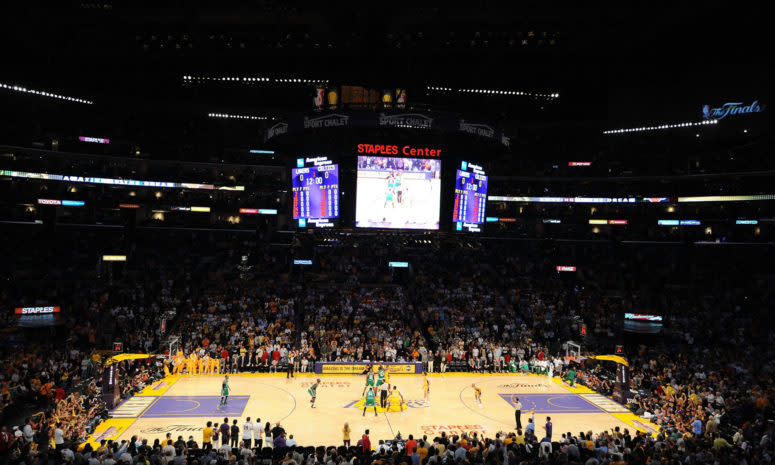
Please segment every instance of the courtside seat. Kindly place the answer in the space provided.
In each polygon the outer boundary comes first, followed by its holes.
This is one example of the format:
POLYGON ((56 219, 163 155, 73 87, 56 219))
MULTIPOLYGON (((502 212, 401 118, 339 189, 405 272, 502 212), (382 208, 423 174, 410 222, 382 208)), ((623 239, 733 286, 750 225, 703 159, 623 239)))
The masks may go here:
POLYGON ((259 456, 257 458, 259 464, 267 464, 271 465, 273 462, 273 455, 272 448, 264 447, 261 451, 259 456))
POLYGON ((280 447, 278 448, 274 448, 272 458, 274 462, 278 462, 284 458, 287 453, 289 449, 286 447, 280 447))
POLYGON ((468 372, 470 371, 470 367, 468 366, 467 362, 463 361, 459 361, 457 360, 449 363, 448 366, 447 371, 460 372, 468 372))

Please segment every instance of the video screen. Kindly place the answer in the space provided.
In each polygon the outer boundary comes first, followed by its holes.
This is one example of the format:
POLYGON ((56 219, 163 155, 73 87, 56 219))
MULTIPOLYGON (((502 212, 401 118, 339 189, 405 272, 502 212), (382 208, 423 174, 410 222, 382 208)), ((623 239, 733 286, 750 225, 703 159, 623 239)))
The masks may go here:
POLYGON ((623 330, 627 332, 645 334, 657 334, 661 332, 663 328, 663 318, 659 315, 634 313, 624 313, 624 319, 623 330))
POLYGON ((17 326, 27 328, 37 328, 60 325, 64 322, 61 316, 61 307, 57 306, 37 306, 35 307, 18 307, 14 309, 14 313, 16 320, 17 326))
POLYGON ((339 217, 339 196, 338 165, 334 164, 315 166, 292 169, 293 180, 292 184, 293 196, 293 219, 322 219, 339 217))
POLYGON ((459 170, 457 169, 454 206, 453 209, 453 222, 480 224, 485 223, 485 210, 487 198, 487 189, 488 179, 486 175, 459 170))
POLYGON ((441 161, 437 160, 408 158, 359 156, 357 171, 356 227, 365 228, 413 229, 439 229, 441 161))

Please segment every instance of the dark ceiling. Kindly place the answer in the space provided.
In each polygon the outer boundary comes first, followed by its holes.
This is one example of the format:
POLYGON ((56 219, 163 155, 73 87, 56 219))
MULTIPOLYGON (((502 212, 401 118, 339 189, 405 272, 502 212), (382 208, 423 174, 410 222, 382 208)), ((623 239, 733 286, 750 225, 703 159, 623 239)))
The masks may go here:
POLYGON ((408 88, 410 99, 463 111, 493 112, 493 118, 526 121, 571 121, 610 127, 632 121, 671 119, 694 115, 699 104, 733 98, 766 98, 770 92, 772 73, 764 14, 753 8, 730 8, 719 2, 706 2, 701 7, 679 4, 667 7, 641 6, 559 6, 538 2, 451 2, 391 2, 377 9, 372 2, 292 2, 267 0, 250 2, 222 1, 206 6, 180 1, 161 7, 150 1, 87 0, 55 3, 53 7, 41 2, 18 2, 0 15, 0 35, 4 49, 0 80, 92 99, 100 106, 100 118, 123 124, 119 118, 146 120, 157 126, 170 115, 203 115, 213 111, 255 114, 273 114, 310 109, 310 85, 247 85, 231 83, 185 87, 181 76, 261 76, 327 79, 332 84, 362 85, 375 88, 408 88), (427 85, 557 92, 563 97, 553 106, 523 99, 493 101, 480 98, 435 99, 424 95, 427 85))

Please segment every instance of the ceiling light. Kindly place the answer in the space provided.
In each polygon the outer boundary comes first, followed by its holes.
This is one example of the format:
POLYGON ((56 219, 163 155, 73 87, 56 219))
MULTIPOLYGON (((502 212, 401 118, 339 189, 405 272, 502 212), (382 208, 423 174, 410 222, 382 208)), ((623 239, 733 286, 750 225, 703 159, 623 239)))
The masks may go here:
POLYGON ((43 91, 32 89, 28 89, 24 87, 14 86, 10 84, 0 83, 0 88, 12 90, 17 92, 26 93, 53 98, 91 105, 95 102, 88 100, 55 94, 43 91))

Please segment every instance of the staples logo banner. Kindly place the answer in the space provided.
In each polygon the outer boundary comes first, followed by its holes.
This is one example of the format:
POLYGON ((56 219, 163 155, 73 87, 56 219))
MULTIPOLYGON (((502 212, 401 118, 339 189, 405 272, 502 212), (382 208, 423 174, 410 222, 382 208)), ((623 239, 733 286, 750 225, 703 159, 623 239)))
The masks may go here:
POLYGON ((38 307, 18 307, 13 310, 16 315, 26 315, 47 314, 60 313, 60 306, 40 306, 38 307))

